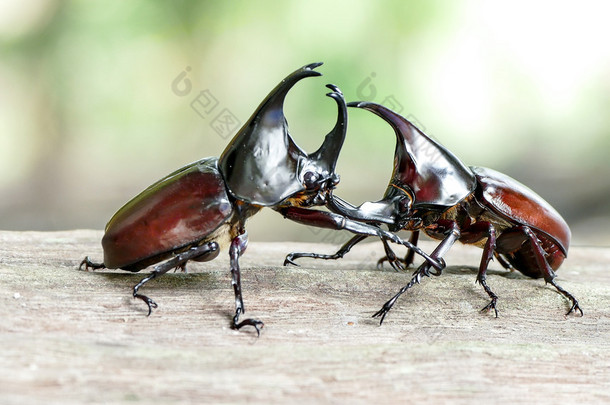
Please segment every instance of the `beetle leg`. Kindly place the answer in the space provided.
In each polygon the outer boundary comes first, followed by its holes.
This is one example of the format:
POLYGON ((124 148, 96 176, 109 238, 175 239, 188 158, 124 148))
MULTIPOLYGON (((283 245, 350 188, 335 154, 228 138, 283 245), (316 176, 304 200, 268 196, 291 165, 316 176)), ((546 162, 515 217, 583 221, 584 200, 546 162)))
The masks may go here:
MULTIPOLYGON (((380 325, 382 325, 386 315, 392 308, 395 303, 399 297, 414 285, 420 283, 421 279, 423 273, 418 270, 414 273, 412 278, 409 283, 400 289, 390 300, 385 303, 379 311, 372 315, 373 318, 380 317, 380 325)), ((427 263, 423 263, 420 267, 421 268, 427 263)))
MULTIPOLYGON (((328 255, 327 254, 307 253, 292 252, 286 256, 284 263, 285 266, 289 264, 297 266, 299 265, 293 260, 303 257, 307 257, 316 259, 333 260, 341 258, 350 251, 352 247, 368 237, 368 235, 359 235, 357 234, 345 243, 336 253, 328 255)), ((398 271, 404 270, 400 262, 400 259, 397 258, 389 246, 387 240, 382 238, 381 240, 386 250, 386 254, 385 261, 389 257, 393 257, 393 260, 389 260, 393 268, 398 271)), ((378 263, 378 268, 380 268, 379 261, 378 263)))
MULTIPOLYGON (((382 324, 386 315, 392 308, 398 298, 415 284, 419 284, 423 276, 430 276, 430 274, 439 276, 443 269, 437 269, 437 273, 431 273, 430 268, 431 266, 429 262, 423 262, 414 273, 412 278, 408 284, 399 290, 399 292, 383 305, 381 309, 375 313, 372 317, 380 317, 380 325, 382 324)), ((452 246, 460 237, 461 233, 456 223, 451 221, 449 224, 451 227, 446 237, 435 249, 430 256, 436 260, 440 260, 444 262, 442 258, 452 246)))
POLYGON ((284 266, 291 264, 297 266, 299 265, 293 260, 303 257, 306 257, 318 259, 331 260, 335 260, 341 258, 350 251, 353 246, 360 242, 368 237, 368 235, 356 235, 348 241, 335 253, 330 255, 313 253, 302 253, 294 252, 287 255, 284 262, 284 266))
MULTIPOLYGON (((383 267, 383 262, 388 261, 393 268, 397 270, 403 270, 408 267, 413 263, 415 254, 414 250, 409 248, 406 255, 404 259, 398 259, 387 243, 388 242, 384 242, 384 248, 387 255, 378 260, 377 264, 377 268, 380 269, 383 267)), ((419 231, 417 230, 412 232, 409 241, 412 245, 417 246, 419 235, 419 231)))
MULTIPOLYGON (((383 262, 388 261, 393 269, 397 271, 403 271, 405 268, 403 264, 402 265, 402 260, 398 258, 391 248, 388 243, 386 239, 381 239, 386 255, 377 261, 377 269, 381 270, 383 266, 383 262)), ((411 240, 408 241, 411 243, 411 240)), ((411 251, 411 249, 408 250, 411 251)))
MULTIPOLYGON (((415 252, 411 249, 409 249, 405 257, 404 262, 405 266, 407 267, 411 265, 413 263, 414 259, 414 254, 415 252)), ((409 239, 409 242, 416 246, 417 246, 418 241, 419 237, 419 231, 418 230, 414 231, 413 231, 409 239)))
POLYGON ((171 259, 154 267, 153 272, 133 287, 133 297, 143 300, 148 305, 148 312, 147 316, 150 316, 153 308, 157 308, 157 304, 153 300, 146 296, 138 293, 139 290, 145 283, 166 273, 173 268, 180 267, 186 263, 189 260, 209 254, 217 254, 219 247, 218 243, 214 242, 210 242, 199 246, 192 247, 186 251, 178 254, 171 259))
POLYGON ((79 266, 79 270, 83 270, 83 266, 84 266, 84 270, 88 270, 90 269, 94 270, 99 269, 106 268, 105 264, 103 263, 96 263, 91 261, 87 255, 81 262, 79 266))
POLYGON ((546 282, 554 286, 558 292, 571 301, 572 305, 570 309, 566 314, 567 315, 573 312, 579 311, 582 317, 584 314, 580 307, 577 299, 570 293, 557 284, 554 280, 556 276, 555 273, 545 258, 545 253, 533 231, 527 226, 520 227, 527 236, 527 239, 533 249, 536 261, 543 274, 543 276, 546 282))
POLYGON ((494 226, 489 222, 485 221, 481 221, 470 225, 463 233, 462 240, 465 243, 474 243, 487 236, 487 240, 483 249, 483 252, 476 281, 480 284, 491 299, 491 301, 480 311, 490 311, 493 309, 495 313, 495 317, 498 317, 498 313, 496 307, 498 297, 489 287, 486 282, 486 274, 490 260, 493 258, 496 247, 496 231, 494 226))
POLYGON ((260 330, 264 325, 262 321, 254 319, 246 319, 240 322, 239 322, 239 316, 243 313, 245 313, 241 288, 240 269, 238 261, 240 256, 245 252, 248 242, 247 233, 244 229, 241 234, 240 234, 232 240, 229 251, 232 280, 235 296, 235 304, 236 308, 232 327, 238 330, 244 326, 252 326, 256 329, 258 337, 260 334, 260 330))
POLYGON ((494 255, 498 261, 499 264, 506 269, 512 271, 514 270, 513 266, 501 255, 496 252, 494 252, 494 255))
POLYGON ((438 260, 427 254, 422 250, 409 242, 404 240, 392 233, 384 230, 375 225, 359 222, 348 218, 342 215, 324 211, 314 210, 298 207, 284 207, 276 209, 286 218, 299 223, 312 226, 337 230, 346 230, 358 235, 376 236, 382 239, 386 239, 398 244, 401 244, 413 250, 420 255, 433 267, 441 271, 445 266, 443 262, 438 260))

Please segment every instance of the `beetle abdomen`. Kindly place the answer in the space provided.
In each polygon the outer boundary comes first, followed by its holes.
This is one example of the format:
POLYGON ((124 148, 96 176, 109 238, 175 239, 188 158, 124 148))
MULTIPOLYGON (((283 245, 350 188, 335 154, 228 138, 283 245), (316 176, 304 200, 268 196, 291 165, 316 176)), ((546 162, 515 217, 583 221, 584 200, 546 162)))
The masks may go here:
POLYGON ((102 241, 104 252, 104 265, 109 268, 129 268, 136 271, 145 266, 138 266, 139 262, 199 242, 207 237, 226 221, 233 211, 232 204, 227 194, 223 179, 218 170, 216 158, 206 158, 184 167, 152 185, 130 201, 117 212, 108 223, 102 241))
POLYGON ((555 241, 566 257, 570 242, 571 233, 568 225, 558 212, 547 202, 532 190, 510 177, 491 169, 479 167, 471 167, 475 174, 480 185, 480 192, 479 199, 495 212, 521 224, 529 226, 543 232, 555 241))
MULTIPOLYGON (((531 244, 525 242, 519 249, 505 255, 511 265, 516 269, 525 275, 534 278, 539 278, 544 277, 544 272, 537 263, 536 254, 531 244)), ((566 256, 555 242, 546 237, 542 232, 535 232, 538 243, 545 253, 545 260, 553 270, 557 270, 563 262, 566 256)))

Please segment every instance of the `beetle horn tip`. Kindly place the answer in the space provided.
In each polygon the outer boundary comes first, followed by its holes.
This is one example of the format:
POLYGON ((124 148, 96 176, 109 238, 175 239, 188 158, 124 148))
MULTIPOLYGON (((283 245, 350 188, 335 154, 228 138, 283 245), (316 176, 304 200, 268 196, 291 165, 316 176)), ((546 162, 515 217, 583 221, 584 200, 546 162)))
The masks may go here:
POLYGON ((342 91, 339 88, 339 87, 333 84, 328 84, 325 86, 333 91, 333 93, 337 93, 341 95, 343 95, 342 91))
MULTIPOLYGON (((324 64, 322 63, 324 62, 316 62, 304 66, 302 69, 305 70, 309 70, 313 71, 313 69, 314 69, 324 64)), ((316 72, 311 72, 314 73, 314 74, 319 76, 323 75, 319 72, 315 71, 316 72)))

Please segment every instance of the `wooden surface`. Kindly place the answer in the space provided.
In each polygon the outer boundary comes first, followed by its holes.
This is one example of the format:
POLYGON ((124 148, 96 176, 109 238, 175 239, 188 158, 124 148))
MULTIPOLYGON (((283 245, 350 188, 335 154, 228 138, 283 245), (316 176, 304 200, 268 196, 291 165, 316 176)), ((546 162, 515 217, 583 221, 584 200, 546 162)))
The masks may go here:
MULTIPOLYGON (((383 251, 379 243, 363 244, 339 262, 304 261, 301 268, 281 266, 285 253, 296 250, 334 251, 334 246, 287 243, 251 243, 241 262, 246 314, 266 322, 259 339, 252 329, 239 332, 229 328, 234 306, 226 251, 213 262, 190 264, 188 273, 169 273, 141 289, 160 305, 147 319, 145 304, 130 297, 131 287, 144 276, 120 271, 79 271, 76 266, 85 254, 101 260, 100 231, 0 233, 0 404, 56 403, 67 404, 133 403, 285 403, 338 402, 463 403, 595 403, 610 402, 610 249, 572 247, 569 259, 559 271, 559 283, 579 299, 586 316, 564 316, 569 303, 543 282, 501 270, 494 262, 487 282, 499 296, 499 319, 478 310, 487 303, 487 296, 474 281, 481 250, 456 244, 448 257, 449 266, 441 277, 428 278, 400 299, 381 327, 370 316, 410 278, 410 274, 376 270, 374 263, 383 251)), ((431 242, 421 244, 425 250, 432 251, 431 242)))

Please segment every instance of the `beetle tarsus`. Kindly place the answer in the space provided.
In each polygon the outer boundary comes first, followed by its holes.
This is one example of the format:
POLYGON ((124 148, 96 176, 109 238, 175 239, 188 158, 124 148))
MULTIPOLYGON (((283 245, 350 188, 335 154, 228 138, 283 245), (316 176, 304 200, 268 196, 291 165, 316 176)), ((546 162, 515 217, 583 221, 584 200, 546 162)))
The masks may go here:
POLYGON ((369 235, 359 235, 357 234, 345 243, 336 253, 328 255, 327 254, 307 253, 297 252, 293 252, 287 255, 284 262, 284 266, 291 264, 296 266, 300 266, 293 260, 300 258, 305 257, 317 259, 330 260, 334 260, 342 258, 350 251, 352 247, 361 241, 367 238, 369 235))
POLYGON ((497 318, 498 316, 498 312, 496 306, 497 301, 497 297, 493 297, 489 303, 484 307, 481 310, 481 312, 490 311, 493 309, 495 313, 495 317, 497 318))
POLYGON ((573 312, 576 313, 576 310, 580 312, 581 316, 584 316, 584 314, 582 310, 579 305, 578 301, 573 297, 572 296, 573 302, 573 304, 570 309, 566 314, 566 316, 571 315, 569 314, 573 312))
POLYGON ((238 330, 244 326, 250 326, 254 327, 257 333, 257 336, 260 337, 260 332, 263 327, 264 327, 264 323, 262 321, 254 319, 247 319, 242 321, 238 324, 233 325, 234 329, 238 330))
POLYGON ((210 242, 199 246, 195 246, 190 248, 184 252, 178 254, 171 259, 154 267, 154 271, 144 278, 137 284, 133 287, 133 297, 140 299, 147 304, 149 310, 147 316, 150 316, 153 308, 156 309, 157 305, 153 300, 146 296, 138 293, 140 288, 149 281, 166 273, 172 269, 185 268, 187 261, 197 258, 204 258, 208 255, 214 257, 219 248, 218 243, 214 242, 210 242))
POLYGON ((576 311, 580 312, 581 316, 584 316, 584 314, 581 308, 580 308, 578 300, 570 293, 557 284, 554 279, 549 281, 548 282, 556 288, 558 292, 565 296, 565 297, 571 301, 572 305, 570 309, 566 314, 566 316, 570 315, 572 313, 576 313, 576 311))
POLYGON ((245 326, 251 326, 255 328, 257 333, 257 336, 260 337, 260 330, 264 327, 264 323, 262 321, 255 319, 251 319, 251 318, 243 320, 239 323, 239 318, 240 314, 245 312, 242 307, 238 307, 233 318, 233 322, 232 327, 233 329, 238 330, 245 326))
POLYGON ((299 267, 300 265, 293 260, 300 257, 304 257, 298 253, 291 253, 286 256, 286 257, 283 264, 285 266, 290 265, 288 264, 293 265, 299 267))
POLYGON ((495 315, 496 319, 498 316, 498 312, 496 306, 498 298, 496 294, 488 287, 485 281, 486 280, 481 280, 477 279, 477 283, 478 282, 482 285, 484 289, 491 299, 491 301, 486 306, 481 309, 481 312, 489 311, 494 310, 495 315))
POLYGON ((383 269, 383 263, 387 261, 394 270, 399 271, 404 271, 407 267, 405 261, 404 263, 404 259, 402 259, 395 257, 391 260, 388 256, 384 256, 377 261, 376 267, 379 271, 383 269))
POLYGON ((381 326, 387 314, 392 308, 395 303, 399 297, 414 285, 420 283, 421 277, 427 271, 424 269, 430 266, 428 263, 423 263, 418 270, 417 269, 409 283, 399 290, 399 292, 395 295, 383 305, 381 309, 375 313, 372 317, 381 317, 380 322, 380 326, 381 326))
MULTIPOLYGON (((407 268, 402 264, 403 261, 397 257, 389 245, 386 239, 381 238, 386 255, 386 256, 378 260, 377 264, 377 268, 380 269, 383 267, 383 262, 388 261, 392 268, 396 271, 403 271, 407 268)), ((411 249, 408 250, 412 251, 411 249)))
POLYGON ((140 299, 146 303, 148 307, 148 311, 147 316, 150 316, 153 308, 157 308, 158 306, 155 301, 148 297, 144 295, 138 293, 138 291, 144 284, 157 276, 157 271, 153 271, 150 275, 141 280, 133 289, 133 298, 140 299))
POLYGON ((148 307, 148 310, 147 317, 151 315, 153 307, 155 310, 158 306, 155 301, 145 295, 134 293, 133 297, 139 299, 140 299, 146 303, 148 307))
POLYGON ((398 297, 396 295, 394 298, 384 304, 384 306, 378 311, 374 314, 372 316, 373 318, 378 317, 380 317, 380 321, 379 325, 381 326, 382 325, 386 315, 391 309, 395 301, 395 297, 396 299, 398 297))
POLYGON ((79 270, 89 270, 90 269, 94 270, 99 269, 106 268, 105 264, 103 263, 98 263, 92 262, 89 258, 89 256, 86 256, 81 262, 79 266, 79 270), (84 265, 84 269, 83 268, 84 265))

